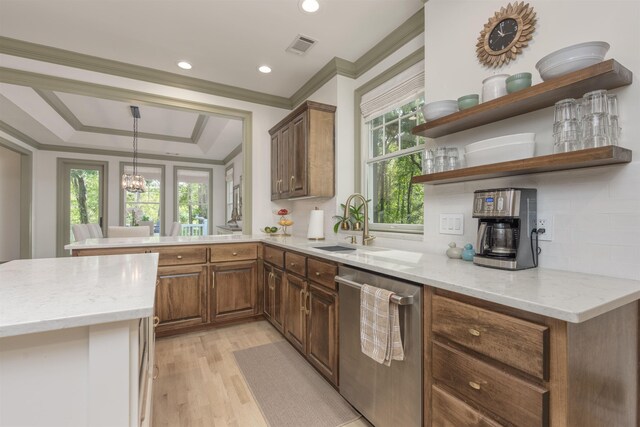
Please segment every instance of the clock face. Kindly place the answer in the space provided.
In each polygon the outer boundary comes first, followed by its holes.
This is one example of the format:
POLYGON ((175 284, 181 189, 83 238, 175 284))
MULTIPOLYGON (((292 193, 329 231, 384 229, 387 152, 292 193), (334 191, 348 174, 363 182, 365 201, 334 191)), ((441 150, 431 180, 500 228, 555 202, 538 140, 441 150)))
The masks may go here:
POLYGON ((488 40, 488 46, 492 51, 497 52, 501 51, 508 47, 514 40, 518 31, 518 22, 514 19, 509 18, 500 21, 493 29, 490 34, 488 40))

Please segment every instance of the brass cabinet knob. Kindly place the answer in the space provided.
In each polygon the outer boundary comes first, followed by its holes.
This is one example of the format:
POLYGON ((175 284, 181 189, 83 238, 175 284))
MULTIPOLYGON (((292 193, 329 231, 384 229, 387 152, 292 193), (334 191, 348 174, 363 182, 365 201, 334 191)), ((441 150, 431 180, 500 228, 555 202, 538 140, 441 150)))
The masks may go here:
POLYGON ((294 262, 291 262, 290 264, 293 268, 296 264, 294 262))
POLYGON ((232 255, 232 256, 236 256, 239 254, 237 252, 233 252, 232 255))
POLYGON ((482 334, 477 329, 471 328, 468 331, 471 335, 475 337, 478 337, 482 334))
POLYGON ((317 276, 320 276, 322 274, 319 272, 315 272, 316 277, 317 276))
POLYGON ((184 257, 181 255, 177 255, 177 259, 181 259, 184 257))
POLYGON ((154 318, 153 326, 156 327, 159 325, 160 321, 159 317, 158 316, 154 316, 153 320, 154 318))
POLYGON ((478 383, 473 381, 469 381, 469 383, 468 383, 470 387, 476 390, 480 390, 481 389, 481 385, 478 383))

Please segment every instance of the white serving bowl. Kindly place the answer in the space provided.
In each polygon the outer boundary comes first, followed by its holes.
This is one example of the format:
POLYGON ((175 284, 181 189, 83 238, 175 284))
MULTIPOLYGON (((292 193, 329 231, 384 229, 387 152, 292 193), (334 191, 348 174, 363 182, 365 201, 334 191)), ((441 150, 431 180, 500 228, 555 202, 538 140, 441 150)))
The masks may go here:
POLYGON ((472 151, 465 151, 465 155, 466 163, 468 167, 497 163, 533 157, 535 150, 535 141, 527 141, 525 142, 519 142, 472 151))
POLYGON ((610 47, 608 43, 600 41, 591 41, 569 46, 556 51, 544 57, 537 62, 535 66, 539 72, 542 80, 546 81, 595 64, 602 62, 606 54, 610 47))
POLYGON ((426 104, 422 106, 424 117, 426 121, 431 121, 450 114, 454 113, 458 111, 458 107, 457 100, 445 100, 441 101, 437 101, 426 104))
POLYGON ((535 142, 535 133, 521 133, 519 134, 514 134, 497 137, 483 140, 465 146, 465 152, 471 152, 483 149, 502 146, 510 144, 528 142, 535 142))

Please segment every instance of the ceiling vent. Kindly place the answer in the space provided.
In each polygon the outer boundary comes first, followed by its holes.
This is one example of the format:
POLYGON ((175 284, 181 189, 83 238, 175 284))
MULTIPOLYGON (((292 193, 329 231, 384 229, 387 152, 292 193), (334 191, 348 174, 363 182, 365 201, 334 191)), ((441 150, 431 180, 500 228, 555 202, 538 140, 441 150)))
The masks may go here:
POLYGON ((310 37, 298 34, 290 45, 285 51, 299 55, 303 55, 317 43, 317 41, 310 38, 310 37))

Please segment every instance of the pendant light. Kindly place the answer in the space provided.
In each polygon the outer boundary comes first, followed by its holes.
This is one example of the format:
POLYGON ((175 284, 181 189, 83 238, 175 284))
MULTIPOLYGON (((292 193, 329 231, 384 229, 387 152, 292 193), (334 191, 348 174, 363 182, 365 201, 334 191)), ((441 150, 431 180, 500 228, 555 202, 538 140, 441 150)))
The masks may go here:
POLYGON ((131 174, 124 173, 122 176, 122 188, 126 191, 134 193, 142 193, 146 191, 146 182, 144 177, 138 174, 138 157, 137 153, 138 145, 138 120, 140 117, 139 107, 130 105, 131 113, 134 119, 133 134, 133 169, 131 174))

